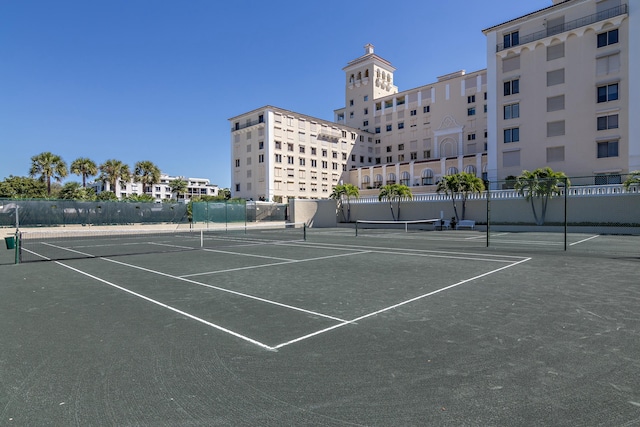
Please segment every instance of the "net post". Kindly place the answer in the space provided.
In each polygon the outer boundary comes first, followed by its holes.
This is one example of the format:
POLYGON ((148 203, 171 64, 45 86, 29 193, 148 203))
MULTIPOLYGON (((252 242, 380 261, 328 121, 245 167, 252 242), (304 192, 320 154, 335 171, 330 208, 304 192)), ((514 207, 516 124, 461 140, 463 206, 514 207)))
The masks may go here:
POLYGON ((486 197, 486 221, 487 225, 486 232, 486 248, 490 247, 490 229, 491 197, 491 181, 486 181, 488 182, 487 186, 486 197))
POLYGON ((359 236, 358 235, 358 220, 356 220, 355 225, 355 237, 359 236))
POLYGON ((204 246, 204 240, 203 236, 204 232, 201 228, 200 233, 200 248, 203 248, 204 246))
POLYGON ((306 222, 304 223, 303 224, 303 241, 306 241, 307 239, 307 226, 306 222))
POLYGON ((15 235, 14 258, 15 256, 14 263, 19 265, 20 261, 20 248, 19 250, 20 244, 20 233, 17 229, 15 235))
POLYGON ((566 253, 567 249, 567 241, 568 227, 567 220, 568 222, 567 209, 568 182, 568 178, 565 177, 563 180, 564 180, 564 250, 566 253))
POLYGON ((405 222, 405 233, 408 233, 408 222, 405 222))

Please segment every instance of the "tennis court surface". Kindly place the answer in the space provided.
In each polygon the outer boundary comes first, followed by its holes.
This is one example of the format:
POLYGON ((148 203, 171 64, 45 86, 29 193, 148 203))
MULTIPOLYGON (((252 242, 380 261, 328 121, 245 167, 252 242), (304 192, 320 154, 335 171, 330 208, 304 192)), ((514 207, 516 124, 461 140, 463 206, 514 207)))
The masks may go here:
MULTIPOLYGON (((10 250, 0 255, 0 425, 135 425, 150 426, 415 425, 474 426, 588 425, 627 426, 640 425, 640 257, 603 254, 602 250, 563 250, 556 235, 495 234, 502 243, 487 249, 484 233, 473 231, 408 232, 371 230, 355 236, 354 229, 339 228, 280 234, 272 231, 267 239, 245 234, 223 238, 194 234, 135 239, 68 239, 28 246, 33 261, 52 257, 60 260, 10 265, 10 250), (112 254, 108 246, 155 247, 112 254)), ((612 244, 634 249, 637 236, 575 236, 570 243, 574 249, 581 245, 612 244)))

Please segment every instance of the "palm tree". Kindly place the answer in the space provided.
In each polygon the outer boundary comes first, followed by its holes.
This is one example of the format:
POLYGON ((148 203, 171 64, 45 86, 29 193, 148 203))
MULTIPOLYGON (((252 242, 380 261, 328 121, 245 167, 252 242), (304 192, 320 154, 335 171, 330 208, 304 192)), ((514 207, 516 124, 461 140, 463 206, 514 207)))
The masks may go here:
POLYGON ((68 175, 67 166, 61 157, 50 152, 44 152, 31 158, 32 164, 29 173, 31 177, 35 177, 36 175, 40 175, 39 179, 47 184, 47 195, 51 195, 51 180, 53 179, 58 182, 68 175))
POLYGON ((400 219, 400 204, 403 199, 412 199, 413 197, 411 190, 408 186, 401 184, 386 184, 380 188, 379 197, 379 201, 388 200, 390 207, 393 220, 396 221, 400 219), (397 219, 394 213, 393 206, 393 202, 397 202, 397 219))
POLYGON ((177 196, 176 199, 179 199, 180 194, 185 193, 186 193, 188 186, 187 182, 181 178, 177 178, 169 182, 169 186, 173 194, 175 192, 177 196))
POLYGON ((447 195, 450 195, 452 200, 456 221, 459 221, 456 203, 456 199, 457 195, 460 195, 462 199, 462 214, 461 219, 464 220, 466 212, 466 202, 470 194, 479 193, 485 190, 484 182, 474 174, 466 172, 462 172, 456 174, 444 176, 438 183, 436 190, 437 193, 443 192, 447 195))
POLYGON ((95 162, 88 158, 84 158, 80 157, 73 161, 70 166, 70 172, 77 175, 82 176, 82 187, 86 189, 86 182, 87 178, 91 176, 95 176, 98 172, 98 168, 95 162))
POLYGON ((548 201, 554 195, 558 195, 562 192, 558 183, 563 182, 565 189, 569 187, 570 183, 566 175, 562 172, 557 172, 548 167, 543 168, 539 168, 533 171, 524 170, 521 175, 517 177, 514 187, 518 194, 524 196, 527 201, 530 201, 535 221, 537 225, 544 225, 548 201), (541 213, 539 218, 536 209, 534 199, 541 199, 541 213))
POLYGON ((109 189, 115 194, 117 185, 119 180, 125 181, 129 181, 131 177, 129 166, 118 160, 114 159, 109 159, 99 166, 100 174, 99 178, 102 182, 111 184, 109 189))
POLYGON ((629 189, 632 185, 636 185, 640 184, 640 170, 638 170, 630 172, 629 177, 624 181, 623 185, 626 190, 630 190, 629 189))
POLYGON ((153 185, 157 184, 160 180, 161 171, 153 162, 149 161, 140 161, 135 164, 134 173, 134 178, 137 182, 141 182, 143 186, 143 191, 146 195, 146 193, 151 193, 153 185))
POLYGON ((60 198, 67 200, 90 200, 95 197, 93 189, 87 189, 86 187, 82 187, 79 182, 67 182, 62 188, 60 192, 60 198))
POLYGON ((359 198, 359 191, 358 187, 352 184, 348 183, 349 184, 340 184, 335 187, 329 198, 337 200, 339 209, 342 213, 343 218, 346 222, 350 222, 350 201, 351 197, 359 198), (347 215, 345 217, 344 209, 342 203, 343 199, 346 200, 347 211, 347 215))

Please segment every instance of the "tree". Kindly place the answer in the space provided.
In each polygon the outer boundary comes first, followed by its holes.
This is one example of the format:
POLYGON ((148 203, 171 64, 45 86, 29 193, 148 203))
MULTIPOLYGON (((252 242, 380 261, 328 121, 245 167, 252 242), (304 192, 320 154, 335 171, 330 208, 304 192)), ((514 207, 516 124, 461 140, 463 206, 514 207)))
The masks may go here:
POLYGON ((458 195, 462 198, 462 212, 461 219, 464 220, 466 212, 466 202, 470 194, 479 193, 485 190, 484 182, 474 174, 466 172, 462 172, 445 176, 438 182, 436 190, 437 193, 444 192, 446 196, 450 194, 453 205, 456 221, 460 220, 457 210, 456 199, 458 195))
POLYGON ((557 172, 548 167, 543 168, 539 168, 533 171, 524 170, 516 179, 514 189, 528 201, 530 201, 534 218, 537 225, 542 225, 545 221, 548 200, 554 196, 561 193, 560 183, 563 183, 565 188, 568 188, 570 184, 569 180, 563 172, 557 172), (541 199, 541 210, 539 217, 536 210, 535 199, 541 199))
POLYGON ((122 199, 124 201, 138 203, 151 203, 155 202, 155 198, 151 195, 147 194, 138 195, 140 194, 132 194, 122 199))
POLYGON ((88 158, 81 158, 83 157, 75 159, 70 166, 70 172, 74 174, 78 175, 82 177, 82 187, 86 189, 86 181, 88 177, 97 175, 98 171, 98 167, 94 161, 88 158))
POLYGON ((100 174, 99 180, 100 180, 104 183, 109 183, 111 188, 107 189, 111 191, 115 194, 116 188, 119 180, 125 181, 129 181, 131 177, 129 166, 118 160, 114 159, 109 159, 99 166, 100 174))
POLYGON ((68 200, 83 200, 83 201, 95 199, 95 191, 91 188, 88 189, 77 182, 69 182, 65 183, 60 191, 60 198, 68 200))
POLYGON ((412 199, 413 197, 411 190, 408 186, 401 184, 388 184, 380 187, 379 197, 379 201, 388 200, 390 207, 393 220, 396 221, 400 219, 400 204, 403 199, 412 199), (393 206, 394 201, 397 205, 397 219, 394 213, 393 206))
POLYGON ((52 179, 58 182, 68 175, 67 166, 63 159, 61 157, 50 152, 44 152, 31 157, 32 164, 29 173, 30 177, 35 177, 36 175, 40 175, 39 179, 43 182, 47 184, 47 195, 51 195, 51 181, 52 179))
POLYGON ((11 175, 3 181, 0 181, 0 197, 7 198, 45 198, 47 195, 47 190, 46 186, 42 181, 29 177, 21 177, 11 175))
POLYGON ((218 197, 220 197, 224 200, 229 200, 231 197, 231 192, 229 188, 222 188, 224 189, 219 189, 218 193, 218 197))
POLYGON ((350 222, 350 201, 351 197, 359 198, 359 191, 358 187, 352 184, 348 183, 346 184, 340 184, 335 186, 331 195, 330 194, 330 198, 337 200, 338 206, 342 214, 343 218, 346 222, 350 222), (342 201, 346 200, 347 213, 345 217, 345 215, 342 201))
POLYGON ((640 183, 640 170, 638 170, 630 172, 629 177, 624 181, 623 185, 626 190, 629 190, 630 187, 634 185, 639 185, 640 183))
POLYGON ((115 193, 111 191, 103 191, 96 195, 96 200, 101 201, 117 201, 119 200, 115 193))
POLYGON ((143 191, 146 195, 146 193, 152 193, 152 189, 153 185, 157 184, 160 180, 161 171, 153 162, 149 161, 140 161, 135 164, 134 173, 134 178, 136 182, 141 182, 143 186, 143 191))
POLYGON ((169 182, 169 186, 171 190, 172 193, 176 193, 176 199, 179 199, 180 194, 186 193, 188 186, 187 182, 181 178, 177 178, 169 182))

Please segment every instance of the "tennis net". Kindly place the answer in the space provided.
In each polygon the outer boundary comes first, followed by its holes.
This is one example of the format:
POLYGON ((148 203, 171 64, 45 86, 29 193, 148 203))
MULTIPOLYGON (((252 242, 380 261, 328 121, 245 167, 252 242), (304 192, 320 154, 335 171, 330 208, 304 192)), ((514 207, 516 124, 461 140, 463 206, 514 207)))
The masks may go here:
POLYGON ((205 229, 169 230, 154 229, 76 230, 61 230, 57 229, 18 231, 17 238, 18 261, 23 262, 74 259, 157 253, 219 248, 228 248, 259 245, 275 245, 285 242, 306 240, 306 226, 303 222, 254 226, 224 227, 205 229))
POLYGON ((442 223, 440 219, 425 219, 421 220, 399 221, 388 221, 360 220, 356 221, 355 232, 356 236, 366 234, 374 234, 397 233, 401 232, 406 233, 414 231, 430 231, 436 229, 441 226, 442 223))

